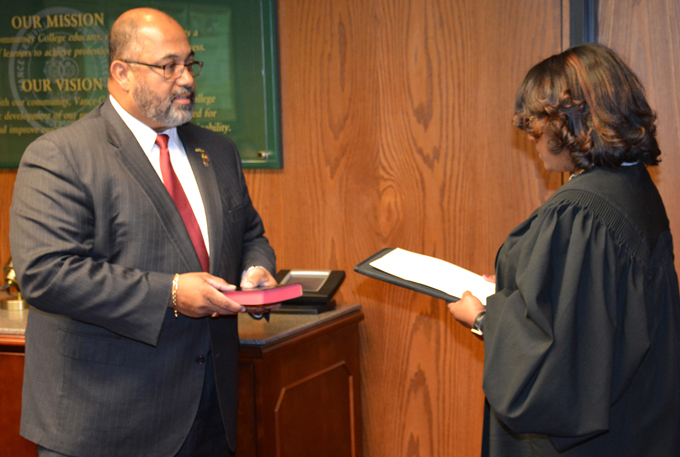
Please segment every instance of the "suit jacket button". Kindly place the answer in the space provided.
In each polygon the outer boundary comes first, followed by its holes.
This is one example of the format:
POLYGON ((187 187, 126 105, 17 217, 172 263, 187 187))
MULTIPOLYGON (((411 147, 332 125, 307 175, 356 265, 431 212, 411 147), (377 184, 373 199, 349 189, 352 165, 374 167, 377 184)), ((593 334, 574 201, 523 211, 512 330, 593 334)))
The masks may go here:
POLYGON ((200 356, 196 358, 196 363, 199 364, 204 364, 205 362, 205 358, 204 356, 200 356))

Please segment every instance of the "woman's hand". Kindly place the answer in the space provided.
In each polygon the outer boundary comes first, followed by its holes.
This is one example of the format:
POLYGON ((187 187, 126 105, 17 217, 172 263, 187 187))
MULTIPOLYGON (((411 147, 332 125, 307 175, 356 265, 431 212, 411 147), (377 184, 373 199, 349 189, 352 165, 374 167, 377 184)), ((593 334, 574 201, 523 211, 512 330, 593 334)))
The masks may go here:
POLYGON ((456 320, 468 328, 471 328, 477 316, 486 310, 482 302, 469 291, 465 291, 459 301, 455 302, 451 302, 447 305, 450 311, 456 320))

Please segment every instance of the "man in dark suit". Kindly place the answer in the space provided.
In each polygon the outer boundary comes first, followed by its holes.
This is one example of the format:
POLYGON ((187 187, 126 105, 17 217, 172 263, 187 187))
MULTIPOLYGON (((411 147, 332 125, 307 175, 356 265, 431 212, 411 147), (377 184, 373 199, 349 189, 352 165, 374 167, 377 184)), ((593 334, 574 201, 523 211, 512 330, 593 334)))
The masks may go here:
POLYGON ((11 210, 10 243, 19 284, 31 307, 26 332, 26 356, 21 435, 37 443, 40 456, 220 456, 235 448, 237 403, 238 312, 264 313, 270 308, 246 308, 223 296, 237 284, 246 287, 274 284, 275 256, 264 234, 263 224, 250 199, 234 144, 224 137, 188 123, 193 114, 194 77, 200 70, 182 27, 168 15, 156 10, 144 8, 127 11, 114 23, 110 36, 109 99, 76 123, 42 136, 27 148, 18 171, 11 210))

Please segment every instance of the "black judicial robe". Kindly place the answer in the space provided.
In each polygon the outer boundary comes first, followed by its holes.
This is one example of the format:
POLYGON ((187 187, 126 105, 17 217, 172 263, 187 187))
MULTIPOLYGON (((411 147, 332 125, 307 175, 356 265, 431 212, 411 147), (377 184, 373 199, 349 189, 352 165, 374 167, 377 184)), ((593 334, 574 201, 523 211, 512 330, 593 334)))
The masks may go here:
POLYGON ((484 324, 485 354, 483 387, 487 400, 482 454, 490 457, 529 456, 665 457, 680 456, 680 301, 669 224, 661 198, 645 167, 640 164, 613 169, 594 168, 570 180, 524 222, 512 231, 496 257, 497 293, 488 298, 484 324))

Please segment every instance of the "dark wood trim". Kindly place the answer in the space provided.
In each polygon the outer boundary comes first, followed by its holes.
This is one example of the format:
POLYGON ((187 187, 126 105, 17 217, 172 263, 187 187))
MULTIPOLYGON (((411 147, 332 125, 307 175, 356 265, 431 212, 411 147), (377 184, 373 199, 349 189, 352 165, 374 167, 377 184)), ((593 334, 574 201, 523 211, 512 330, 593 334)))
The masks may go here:
POLYGON ((597 13, 598 9, 597 0, 569 0, 570 16, 570 46, 574 46, 586 43, 597 42, 597 13))

